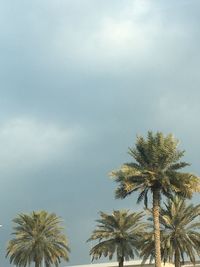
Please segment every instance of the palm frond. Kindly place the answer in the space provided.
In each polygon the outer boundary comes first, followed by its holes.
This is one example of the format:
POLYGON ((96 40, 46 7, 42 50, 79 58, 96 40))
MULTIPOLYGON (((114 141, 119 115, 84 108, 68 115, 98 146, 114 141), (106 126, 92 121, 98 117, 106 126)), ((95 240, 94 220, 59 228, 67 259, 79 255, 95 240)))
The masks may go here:
POLYGON ((14 224, 13 231, 14 238, 9 241, 7 248, 7 252, 6 257, 10 257, 10 262, 17 266, 21 267, 25 267, 36 261, 40 264, 44 258, 47 267, 53 264, 57 267, 61 259, 68 261, 69 259, 68 255, 70 251, 68 244, 67 237, 62 233, 63 227, 59 224, 62 222, 61 218, 57 216, 53 213, 47 213, 46 211, 42 211, 36 212, 34 211, 30 214, 20 214, 15 218, 13 220, 14 224))
POLYGON ((90 255, 92 255, 92 260, 97 259, 103 257, 101 256, 112 258, 115 253, 118 259, 123 257, 125 259, 134 258, 135 255, 138 255, 138 244, 141 239, 143 233, 145 228, 147 227, 147 223, 142 222, 143 216, 144 216, 143 212, 135 213, 131 213, 127 210, 114 210, 112 214, 107 214, 103 212, 100 212, 100 219, 97 220, 98 223, 96 229, 92 233, 90 237, 87 242, 94 240, 99 241, 90 251, 90 255))
MULTIPOLYGON (((168 200, 160 211, 160 222, 162 231, 161 232, 161 252, 162 258, 164 262, 168 261, 171 262, 174 260, 175 250, 179 250, 180 257, 179 261, 184 261, 184 255, 188 256, 192 263, 195 264, 196 255, 200 255, 200 240, 199 205, 187 204, 186 199, 181 198, 177 196, 175 196, 168 200)), ((149 257, 155 257, 154 244, 154 234, 152 230, 145 234, 143 241, 143 245, 141 248, 141 256, 144 261, 149 257)), ((148 210, 150 215, 150 220, 152 223, 152 214, 151 210, 148 210)), ((153 229, 153 223, 152 226, 153 229)))

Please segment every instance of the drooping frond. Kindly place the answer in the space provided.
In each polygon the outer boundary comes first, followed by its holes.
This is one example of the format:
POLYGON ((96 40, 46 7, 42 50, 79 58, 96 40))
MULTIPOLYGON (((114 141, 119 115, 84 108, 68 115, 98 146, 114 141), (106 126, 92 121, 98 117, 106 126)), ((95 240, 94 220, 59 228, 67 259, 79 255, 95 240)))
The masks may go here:
POLYGON ((10 263, 12 263, 17 266, 22 267, 28 266, 33 262, 37 262, 39 265, 44 259, 46 266, 54 265, 57 267, 61 260, 62 259, 68 261, 68 255, 70 251, 69 249, 67 240, 65 236, 62 232, 63 228, 60 224, 62 220, 53 213, 50 214, 45 211, 40 211, 38 212, 33 212, 30 214, 20 214, 15 218, 13 220, 14 224, 13 231, 14 238, 9 241, 7 248, 7 255, 10 259, 10 263))
POLYGON ((156 189, 159 189, 161 193, 168 197, 169 197, 174 193, 181 195, 181 196, 190 198, 194 192, 200 192, 200 179, 193 174, 179 171, 190 164, 179 160, 184 156, 184 151, 178 149, 179 141, 170 134, 165 136, 160 132, 155 133, 148 132, 147 138, 138 135, 134 148, 129 148, 129 155, 133 158, 134 162, 123 164, 121 168, 110 173, 111 176, 118 185, 115 194, 116 198, 124 198, 137 190, 139 193, 138 202, 144 200, 145 204, 147 204, 148 193, 152 192, 156 189))
MULTIPOLYGON (((173 262, 175 255, 175 251, 178 250, 178 255, 180 256, 179 261, 184 261, 184 256, 187 256, 194 265, 196 256, 200 256, 200 224, 199 220, 200 216, 200 205, 187 204, 186 200, 177 196, 173 196, 173 198, 169 199, 165 205, 160 211, 161 235, 161 252, 163 261, 166 262, 166 261, 173 262)), ((155 257, 154 244, 154 234, 152 230, 144 235, 142 250, 141 255, 144 261, 149 258, 153 259, 155 257)), ((152 221, 151 217, 149 221, 152 221)), ((153 229, 153 223, 152 226, 153 229)))
POLYGON ((148 225, 141 221, 143 217, 143 212, 137 213, 130 213, 126 210, 116 210, 111 214, 107 214, 103 212, 100 212, 100 219, 97 220, 97 225, 96 229, 92 232, 91 236, 88 241, 96 240, 98 242, 90 251, 90 255, 92 255, 92 260, 97 259, 103 256, 112 259, 113 255, 116 254, 118 260, 121 257, 125 259, 134 258, 134 255, 137 255, 138 253, 137 247, 146 226, 148 225))

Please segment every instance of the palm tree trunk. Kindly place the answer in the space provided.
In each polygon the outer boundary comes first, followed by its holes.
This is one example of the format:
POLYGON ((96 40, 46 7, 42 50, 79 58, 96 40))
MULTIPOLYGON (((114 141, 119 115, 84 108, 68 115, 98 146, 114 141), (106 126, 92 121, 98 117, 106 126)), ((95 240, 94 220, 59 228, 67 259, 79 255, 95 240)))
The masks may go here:
POLYGON ((35 267, 40 267, 40 262, 37 260, 35 260, 35 267))
POLYGON ((120 257, 118 263, 120 264, 117 266, 122 267, 124 266, 124 257, 120 257))
POLYGON ((180 261, 180 254, 178 249, 175 249, 175 256, 173 257, 175 257, 174 261, 175 263, 175 267, 180 267, 181 266, 180 261))
POLYGON ((155 267, 161 267, 161 257, 160 240, 160 225, 159 221, 160 205, 160 190, 158 189, 154 189, 153 192, 153 215, 154 227, 154 231, 155 249, 155 267))

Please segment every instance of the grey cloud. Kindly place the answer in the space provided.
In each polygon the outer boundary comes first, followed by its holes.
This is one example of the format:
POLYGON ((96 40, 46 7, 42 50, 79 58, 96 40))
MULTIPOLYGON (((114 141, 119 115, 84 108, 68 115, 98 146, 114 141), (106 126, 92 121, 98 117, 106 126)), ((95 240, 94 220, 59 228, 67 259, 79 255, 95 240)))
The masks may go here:
MULTIPOLYGON (((66 223, 72 246, 71 264, 89 263, 88 246, 85 242, 94 226, 98 210, 112 211, 112 209, 125 207, 139 209, 135 202, 135 196, 123 201, 114 200, 114 189, 116 185, 108 178, 108 172, 130 159, 127 153, 127 148, 134 144, 136 133, 145 134, 147 130, 160 130, 166 133, 172 132, 181 140, 181 144, 186 150, 186 159, 192 163, 191 169, 199 174, 198 151, 199 128, 198 121, 199 107, 198 100, 200 95, 199 90, 199 3, 193 0, 187 1, 148 1, 110 1, 80 0, 40 1, 18 2, 6 1, 0 3, 0 53, 1 57, 0 68, 0 103, 2 111, 0 115, 0 158, 10 164, 13 149, 24 151, 18 133, 11 127, 9 131, 10 137, 3 143, 1 131, 17 118, 22 118, 25 125, 30 122, 38 131, 27 130, 24 139, 32 146, 41 142, 41 150, 45 145, 51 148, 47 152, 47 161, 34 165, 34 159, 40 158, 40 149, 35 155, 29 146, 19 157, 27 171, 21 171, 12 164, 12 172, 1 173, 2 181, 0 206, 2 213, 2 223, 4 227, 0 230, 1 244, 5 244, 11 231, 11 220, 16 213, 44 208, 57 213, 63 217, 66 223), (69 129, 75 129, 75 138, 70 138, 70 144, 64 142, 69 129), (43 138, 46 132, 51 138, 43 138), (28 164, 26 154, 31 156, 28 164), (30 163, 34 168, 27 168, 30 163)), ((1 258, 4 265, 9 266, 8 261, 4 261, 4 248, 1 249, 1 258)))

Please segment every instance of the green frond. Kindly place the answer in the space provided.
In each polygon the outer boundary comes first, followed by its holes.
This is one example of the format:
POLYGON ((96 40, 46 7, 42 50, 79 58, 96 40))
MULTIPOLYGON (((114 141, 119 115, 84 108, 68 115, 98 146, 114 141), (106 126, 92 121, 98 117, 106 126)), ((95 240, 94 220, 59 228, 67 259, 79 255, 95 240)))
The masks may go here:
POLYGON ((159 189, 161 193, 170 198, 173 193, 181 195, 183 197, 191 198, 194 192, 200 192, 200 178, 193 174, 180 172, 181 169, 189 165, 190 164, 179 160, 184 156, 185 151, 178 149, 178 141, 172 134, 164 135, 160 132, 152 133, 154 132, 148 132, 147 137, 137 136, 135 147, 129 148, 128 154, 133 158, 133 162, 129 163, 123 164, 121 168, 110 173, 111 176, 118 185, 115 194, 115 198, 124 198, 136 191, 139 192, 138 202, 144 200, 146 207, 148 195, 148 192, 153 192, 155 188, 159 189))
POLYGON ((62 232, 63 228, 60 224, 62 221, 60 217, 58 217, 53 213, 49 213, 45 211, 40 211, 36 212, 34 211, 30 214, 20 214, 15 218, 13 220, 14 224, 13 228, 14 230, 13 234, 14 238, 9 241, 7 248, 7 252, 6 257, 10 257, 10 262, 17 266, 21 267, 25 267, 36 261, 40 264, 44 258, 46 266, 54 265, 57 266, 62 259, 68 261, 68 255, 70 251, 68 246, 68 242, 65 236, 62 232))
POLYGON ((147 225, 146 223, 142 222, 144 216, 143 212, 137 213, 131 213, 127 210, 114 210, 112 214, 107 214, 103 212, 100 212, 100 219, 97 220, 98 225, 91 235, 87 242, 90 241, 95 240, 98 242, 90 251, 90 255, 92 255, 92 259, 97 259, 103 257, 101 256, 112 258, 115 253, 118 259, 122 257, 125 259, 134 258, 134 255, 138 255, 138 250, 137 246, 147 225))
MULTIPOLYGON (((161 252, 162 258, 164 262, 168 261, 171 262, 174 260, 175 250, 178 249, 180 254, 180 261, 184 259, 184 255, 188 256, 192 263, 195 263, 195 259, 197 255, 200 255, 200 236, 199 209, 200 205, 195 206, 192 204, 187 204, 186 200, 177 196, 173 196, 173 198, 167 200, 164 207, 160 211, 160 222, 162 231, 161 232, 161 252)), ((143 239, 143 244, 142 248, 141 257, 145 260, 149 257, 155 257, 154 244, 154 235, 153 231, 148 231, 150 232, 146 233, 143 239)), ((152 212, 149 210, 151 220, 152 222, 152 212)), ((152 226, 153 229, 153 223, 152 226)))

